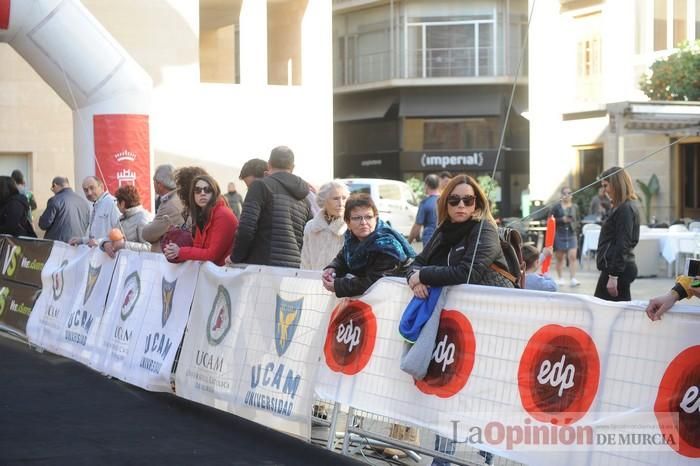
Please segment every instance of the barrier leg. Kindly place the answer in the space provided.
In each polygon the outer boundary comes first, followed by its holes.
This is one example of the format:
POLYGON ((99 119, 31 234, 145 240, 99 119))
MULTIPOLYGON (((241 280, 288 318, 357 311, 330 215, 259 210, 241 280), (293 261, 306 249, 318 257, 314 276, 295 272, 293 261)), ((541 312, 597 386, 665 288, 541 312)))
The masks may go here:
POLYGON ((346 457, 348 454, 349 447, 350 443, 350 429, 353 427, 354 409, 351 405, 348 410, 345 429, 345 433, 343 441, 342 454, 346 457))
POLYGON ((335 402, 333 406, 333 412, 331 416, 331 420, 330 424, 329 431, 326 448, 329 450, 333 450, 334 448, 335 433, 336 429, 338 414, 340 410, 340 402, 335 402))

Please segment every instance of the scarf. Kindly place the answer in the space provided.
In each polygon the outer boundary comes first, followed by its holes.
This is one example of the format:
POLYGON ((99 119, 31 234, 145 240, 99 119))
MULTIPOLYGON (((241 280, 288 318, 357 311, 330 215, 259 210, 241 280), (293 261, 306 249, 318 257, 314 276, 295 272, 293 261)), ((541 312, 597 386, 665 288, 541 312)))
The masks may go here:
POLYGON ((372 254, 379 253, 385 254, 391 256, 402 264, 415 257, 415 253, 403 236, 392 229, 384 222, 378 218, 376 229, 368 237, 361 241, 356 237, 352 233, 349 229, 345 232, 345 237, 343 249, 343 257, 351 272, 356 275, 363 274, 368 262, 369 258, 372 254))
POLYGON ((450 250, 469 236, 474 226, 478 226, 479 221, 475 220, 469 220, 465 222, 457 223, 453 223, 447 218, 435 233, 429 244, 430 246, 427 252, 427 265, 447 265, 447 258, 450 250), (436 244, 432 245, 434 241, 436 244))

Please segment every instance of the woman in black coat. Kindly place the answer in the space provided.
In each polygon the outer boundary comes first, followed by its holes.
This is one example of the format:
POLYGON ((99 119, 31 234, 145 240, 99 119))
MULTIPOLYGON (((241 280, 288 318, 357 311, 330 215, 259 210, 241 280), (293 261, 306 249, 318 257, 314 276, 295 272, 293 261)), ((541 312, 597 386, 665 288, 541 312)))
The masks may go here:
POLYGON ((612 209, 602 226, 597 248, 596 259, 597 267, 600 273, 594 296, 608 301, 631 301, 631 293, 630 288, 637 275, 637 268, 633 251, 639 240, 640 228, 640 216, 636 193, 631 179, 624 169, 617 167, 613 167, 600 174, 601 184, 612 203, 612 209))
POLYGON ((0 176, 0 234, 6 234, 14 236, 18 236, 37 237, 32 225, 28 219, 30 208, 27 198, 19 192, 18 188, 14 180, 8 176, 0 176))
POLYGON ((408 275, 408 283, 417 297, 424 298, 428 296, 428 287, 454 285, 467 283, 508 288, 513 288, 515 284, 504 275, 508 269, 500 244, 497 227, 490 211, 488 199, 475 179, 467 175, 458 175, 451 180, 443 191, 437 202, 438 208, 438 227, 429 242, 415 260, 408 275))

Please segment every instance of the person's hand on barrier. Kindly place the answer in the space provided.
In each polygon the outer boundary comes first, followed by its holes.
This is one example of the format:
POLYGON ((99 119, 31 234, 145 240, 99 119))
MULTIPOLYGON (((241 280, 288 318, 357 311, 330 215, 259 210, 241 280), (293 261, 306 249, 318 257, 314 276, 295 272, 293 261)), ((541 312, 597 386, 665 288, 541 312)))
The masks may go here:
POLYGON ((551 246, 547 247, 545 247, 542 249, 542 253, 544 257, 549 257, 553 256, 553 247, 551 246))
POLYGON ((416 286, 421 284, 419 274, 420 276, 420 271, 415 271, 409 278, 408 283, 409 287, 413 290, 416 286))
POLYGON ((412 290, 415 296, 421 299, 425 299, 427 298, 429 294, 429 290, 428 286, 419 283, 419 284, 412 288, 412 290))
POLYGON ((172 261, 177 259, 179 255, 179 251, 180 247, 176 244, 174 242, 170 242, 164 249, 164 254, 167 259, 172 261))
POLYGON ((90 247, 92 248, 98 246, 98 242, 96 239, 92 238, 91 239, 90 238, 86 244, 90 247))
POLYGON ((618 277, 614 276, 609 275, 609 276, 606 288, 611 297, 617 297, 618 295, 618 277))
POLYGON ((81 244, 81 239, 78 237, 74 237, 69 240, 68 244, 72 246, 76 246, 80 244, 81 244))
POLYGON ((228 257, 225 258, 225 263, 223 264, 227 267, 229 267, 233 266, 233 262, 230 257, 228 257))
POLYGON ((116 241, 111 241, 112 248, 114 252, 115 255, 120 250, 125 248, 125 244, 126 242, 124 238, 121 239, 116 241))
POLYGON ((655 321, 660 320, 663 314, 667 311, 679 300, 679 295, 674 291, 672 290, 663 295, 652 298, 649 303, 645 311, 650 320, 655 321))
POLYGON ((101 247, 104 251, 109 257, 114 258, 116 254, 116 251, 114 250, 114 246, 112 241, 105 241, 102 245, 101 247))
POLYGON ((330 292, 335 293, 334 283, 335 277, 335 268, 328 268, 323 271, 322 278, 322 283, 324 288, 330 292))

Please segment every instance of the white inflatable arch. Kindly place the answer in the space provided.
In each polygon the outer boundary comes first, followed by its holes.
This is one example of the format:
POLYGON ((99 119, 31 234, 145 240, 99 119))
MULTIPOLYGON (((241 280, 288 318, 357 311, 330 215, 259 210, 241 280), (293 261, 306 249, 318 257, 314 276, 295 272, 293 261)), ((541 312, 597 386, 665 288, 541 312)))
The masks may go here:
POLYGON ((138 186, 144 206, 150 207, 150 168, 152 159, 149 131, 149 111, 152 81, 149 75, 141 68, 92 15, 79 0, 0 0, 0 42, 7 42, 46 82, 73 111, 75 178, 77 186, 85 176, 96 175, 105 180, 108 188, 112 193, 119 185, 134 184, 138 186))

